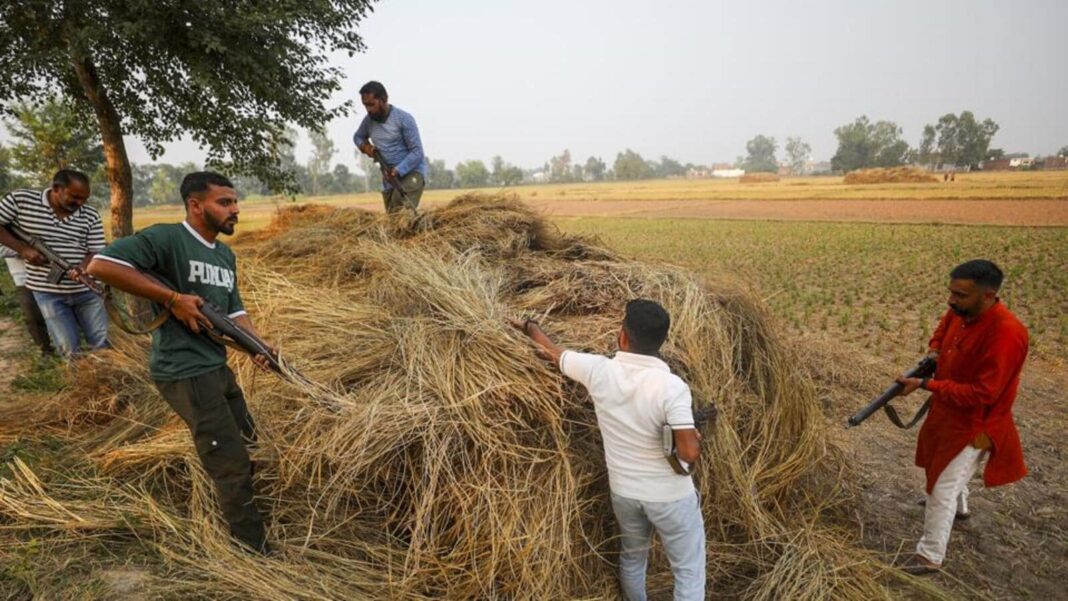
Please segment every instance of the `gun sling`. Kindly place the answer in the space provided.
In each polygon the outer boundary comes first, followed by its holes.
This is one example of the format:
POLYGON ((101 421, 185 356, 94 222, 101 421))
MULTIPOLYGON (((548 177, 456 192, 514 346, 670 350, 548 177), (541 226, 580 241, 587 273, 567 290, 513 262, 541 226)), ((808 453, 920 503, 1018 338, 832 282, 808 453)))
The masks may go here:
POLYGON ((884 411, 891 422, 900 429, 910 429, 924 417, 930 406, 930 398, 928 398, 910 421, 906 425, 901 419, 899 415, 896 411, 889 403, 883 406, 884 411))

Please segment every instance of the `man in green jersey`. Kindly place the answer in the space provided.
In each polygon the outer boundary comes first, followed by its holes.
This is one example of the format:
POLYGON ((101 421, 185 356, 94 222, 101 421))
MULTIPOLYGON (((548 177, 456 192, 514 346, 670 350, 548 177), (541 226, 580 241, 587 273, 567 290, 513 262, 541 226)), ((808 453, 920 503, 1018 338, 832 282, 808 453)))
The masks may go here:
MULTIPOLYGON (((246 445, 255 441, 255 427, 241 390, 226 362, 226 348, 203 333, 211 325, 199 309, 206 302, 212 302, 244 328, 256 333, 238 292, 235 255, 228 246, 217 239, 219 234, 233 234, 239 213, 237 195, 229 179, 210 171, 187 174, 179 187, 186 209, 186 220, 178 224, 158 224, 119 240, 95 256, 87 272, 119 290, 151 300, 156 312, 169 311, 173 317, 153 333, 149 372, 162 396, 189 426, 198 455, 205 470, 216 486, 220 507, 234 537, 259 552, 269 552, 263 519, 253 501, 252 466, 246 445)), ((266 367, 265 356, 255 357, 256 363, 266 367)))

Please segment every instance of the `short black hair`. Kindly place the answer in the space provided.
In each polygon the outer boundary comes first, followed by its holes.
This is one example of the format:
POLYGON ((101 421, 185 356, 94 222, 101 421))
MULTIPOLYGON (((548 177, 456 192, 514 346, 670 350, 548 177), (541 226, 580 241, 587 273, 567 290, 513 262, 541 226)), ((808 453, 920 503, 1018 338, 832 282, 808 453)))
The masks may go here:
POLYGON ((188 200, 192 195, 204 192, 208 190, 210 186, 228 187, 233 188, 232 182, 224 176, 214 172, 206 171, 200 171, 187 174, 183 179, 180 186, 180 194, 184 204, 188 207, 188 200))
POLYGON ((640 299, 633 299, 626 304, 623 328, 627 335, 632 351, 639 354, 656 355, 667 337, 670 324, 670 317, 667 311, 659 304, 652 300, 640 299))
POLYGON ((989 260, 981 259, 976 259, 968 261, 957 266, 950 272, 951 279, 965 279, 974 281, 977 285, 997 291, 1000 287, 1003 281, 1004 276, 1002 270, 995 264, 989 260))
POLYGON ((388 94, 383 84, 377 81, 372 80, 362 86, 359 91, 360 95, 369 94, 383 101, 388 100, 388 94))
POLYGON ((89 178, 85 173, 71 169, 61 169, 54 174, 52 181, 52 186, 68 187, 73 181, 79 181, 87 186, 91 184, 89 178))

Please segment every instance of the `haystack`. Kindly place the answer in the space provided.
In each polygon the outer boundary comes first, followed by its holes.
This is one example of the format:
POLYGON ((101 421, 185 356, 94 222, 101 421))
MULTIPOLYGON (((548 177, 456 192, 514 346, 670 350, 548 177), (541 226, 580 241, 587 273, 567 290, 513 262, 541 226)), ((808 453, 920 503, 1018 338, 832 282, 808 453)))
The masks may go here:
MULTIPOLYGON (((547 220, 511 198, 467 196, 425 214, 416 228, 407 216, 318 207, 285 209, 267 230, 238 239, 243 295, 259 327, 302 372, 328 387, 331 402, 255 369, 245 357, 231 357, 258 423, 257 482, 278 555, 265 559, 246 555, 229 542, 186 431, 169 412, 146 376, 147 340, 120 337, 114 350, 86 358, 72 370, 70 389, 48 403, 4 422, 3 435, 28 445, 57 440, 70 458, 60 466, 34 465, 33 454, 13 453, 0 482, 0 555, 9 568, 4 593, 30 589, 46 598, 65 598, 75 572, 105 591, 104 575, 115 569, 140 571, 145 590, 160 597, 220 599, 591 599, 616 597, 613 532, 604 462, 595 417, 585 390, 565 380, 504 322, 506 316, 532 316, 569 348, 610 354, 626 300, 639 296, 661 301, 674 322, 663 357, 692 386, 697 404, 717 403, 720 421, 705 445, 697 476, 709 539, 709 592, 718 596, 764 599, 868 599, 886 597, 878 565, 854 546, 843 521, 849 499, 840 454, 828 441, 818 401, 753 298, 728 281, 702 282, 680 269, 628 260, 590 240, 564 235, 547 220)), ((649 582, 655 594, 670 590, 670 571, 657 550, 649 582)))
POLYGON ((861 169, 849 172, 844 177, 844 184, 868 184, 891 183, 929 183, 938 182, 938 178, 923 169, 910 166, 899 166, 901 167, 861 169))
POLYGON ((780 181, 780 178, 777 174, 768 172, 756 172, 754 173, 747 173, 739 177, 739 183, 771 183, 780 181))

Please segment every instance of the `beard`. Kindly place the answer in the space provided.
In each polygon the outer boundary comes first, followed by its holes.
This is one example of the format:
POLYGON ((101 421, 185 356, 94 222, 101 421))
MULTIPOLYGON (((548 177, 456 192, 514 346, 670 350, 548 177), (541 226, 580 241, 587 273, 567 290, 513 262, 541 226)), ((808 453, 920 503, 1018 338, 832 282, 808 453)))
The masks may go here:
POLYGON ((210 226, 218 232, 227 235, 233 235, 236 223, 237 223, 237 217, 228 218, 223 220, 217 220, 213 217, 206 214, 206 220, 210 226))
POLYGON ((969 317, 971 314, 971 312, 956 306, 951 305, 950 308, 955 314, 961 317, 969 317))

